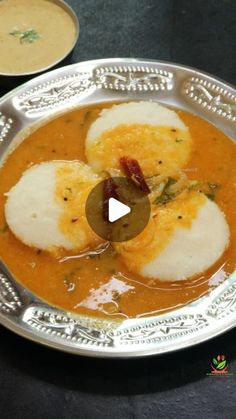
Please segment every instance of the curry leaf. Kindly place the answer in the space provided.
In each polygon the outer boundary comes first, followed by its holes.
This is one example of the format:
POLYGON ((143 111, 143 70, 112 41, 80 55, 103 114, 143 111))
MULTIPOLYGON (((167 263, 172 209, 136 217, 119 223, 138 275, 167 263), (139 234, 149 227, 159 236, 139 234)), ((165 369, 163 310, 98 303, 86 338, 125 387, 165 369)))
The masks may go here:
POLYGON ((175 194, 173 193, 163 193, 161 196, 157 197, 156 201, 155 202, 155 203, 160 204, 165 204, 172 200, 175 196, 175 194))
POLYGON ((167 181, 160 196, 157 197, 154 203, 157 204, 165 204, 169 202, 171 200, 175 198, 176 194, 172 192, 171 193, 168 189, 177 182, 177 180, 171 177, 168 177, 167 181))
POLYGON ((215 195, 212 193, 205 193, 205 194, 207 197, 208 198, 213 201, 215 200, 215 195))
POLYGON ((177 182, 177 180, 171 177, 168 177, 168 180, 165 186, 165 190, 166 189, 173 185, 177 182))

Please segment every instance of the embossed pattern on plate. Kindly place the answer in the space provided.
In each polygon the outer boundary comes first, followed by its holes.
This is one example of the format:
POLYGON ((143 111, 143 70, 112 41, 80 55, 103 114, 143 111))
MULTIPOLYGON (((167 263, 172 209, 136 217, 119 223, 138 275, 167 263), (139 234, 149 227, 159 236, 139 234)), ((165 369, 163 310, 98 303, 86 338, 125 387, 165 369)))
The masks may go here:
POLYGON ((1 311, 8 314, 16 314, 22 309, 23 305, 20 296, 15 288, 13 283, 12 282, 7 276, 2 273, 0 273, 0 311, 1 311))
POLYGON ((0 110, 0 143, 4 141, 4 140, 11 128, 13 122, 12 118, 10 118, 5 115, 0 110))
POLYGON ((236 96, 227 89, 209 81, 198 77, 191 77, 184 85, 184 89, 185 93, 189 98, 202 107, 207 109, 214 113, 216 113, 221 116, 235 122, 236 120, 236 96))
MULTIPOLYGON (((174 64, 154 61, 130 59, 109 59, 80 63, 50 72, 34 79, 7 95, 0 100, 0 143, 10 145, 18 136, 16 121, 20 121, 23 131, 33 124, 39 125, 47 119, 76 106, 108 101, 133 100, 149 99, 196 113, 215 124, 232 138, 236 139, 236 90, 226 83, 197 70, 174 64)), ((0 264, 0 323, 23 336, 48 346, 66 351, 89 356, 112 357, 128 357, 143 356, 168 352, 200 343, 233 327, 236 323, 236 275, 234 274, 208 295, 190 304, 166 314, 142 319, 138 318, 116 322, 90 317, 77 316, 46 304, 16 282, 0 264)))

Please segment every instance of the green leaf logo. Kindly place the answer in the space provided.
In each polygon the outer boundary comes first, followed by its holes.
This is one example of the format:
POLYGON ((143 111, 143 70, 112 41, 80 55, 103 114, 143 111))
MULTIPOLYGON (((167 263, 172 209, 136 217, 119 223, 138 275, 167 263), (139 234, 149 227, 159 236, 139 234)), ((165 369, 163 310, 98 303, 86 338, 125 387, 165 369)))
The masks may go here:
POLYGON ((225 360, 221 362, 220 362, 217 367, 217 369, 224 369, 226 365, 226 360, 225 360))
POLYGON ((211 365, 211 373, 207 374, 213 376, 213 375, 217 376, 228 375, 234 375, 228 372, 228 363, 225 355, 223 354, 218 354, 218 355, 212 358, 211 365))

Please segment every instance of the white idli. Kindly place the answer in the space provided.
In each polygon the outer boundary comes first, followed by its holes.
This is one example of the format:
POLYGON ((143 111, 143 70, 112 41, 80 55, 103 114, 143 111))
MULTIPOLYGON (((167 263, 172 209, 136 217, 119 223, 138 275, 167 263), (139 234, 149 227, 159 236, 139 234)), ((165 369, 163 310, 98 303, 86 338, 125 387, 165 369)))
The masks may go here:
POLYGON ((156 218, 151 219, 146 231, 144 230, 140 236, 128 242, 116 245, 116 249, 120 253, 129 269, 145 277, 157 279, 164 281, 176 281, 185 280, 205 271, 213 265, 220 258, 227 247, 229 242, 229 228, 223 213, 219 208, 217 204, 211 201, 202 194, 198 193, 192 193, 183 199, 167 205, 160 209, 162 213, 156 214, 156 218))
POLYGON ((6 220, 10 228, 17 238, 29 246, 44 250, 54 251, 60 248, 73 251, 79 251, 90 246, 94 246, 101 241, 90 228, 87 222, 85 214, 85 203, 90 190, 99 182, 99 178, 88 166, 81 162, 77 161, 52 161, 35 165, 25 171, 20 179, 17 183, 7 194, 7 200, 5 206, 5 212, 6 220))
POLYGON ((121 169, 119 159, 125 156, 138 160, 145 176, 150 176, 165 173, 169 174, 174 170, 178 169, 184 166, 188 160, 190 155, 192 141, 188 128, 179 117, 178 113, 163 106, 155 102, 139 101, 141 102, 132 102, 114 105, 110 108, 102 110, 98 118, 93 122, 88 131, 86 139, 86 153, 88 161, 91 166, 95 171, 99 172, 111 169, 121 169))

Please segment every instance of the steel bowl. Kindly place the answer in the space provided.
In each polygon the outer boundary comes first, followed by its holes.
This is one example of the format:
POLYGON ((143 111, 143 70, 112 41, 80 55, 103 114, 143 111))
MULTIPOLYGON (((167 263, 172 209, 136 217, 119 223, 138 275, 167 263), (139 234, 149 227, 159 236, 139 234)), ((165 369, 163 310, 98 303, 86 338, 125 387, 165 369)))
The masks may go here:
POLYGON ((12 73, 4 73, 0 71, 0 77, 5 79, 6 81, 6 77, 9 78, 21 78, 30 76, 44 72, 56 66, 67 58, 73 50, 78 40, 79 36, 79 23, 78 18, 75 12, 74 11, 65 1, 61 0, 47 0, 59 6, 68 13, 71 17, 75 25, 76 31, 76 33, 75 38, 73 43, 66 53, 59 58, 58 60, 54 61, 49 65, 30 72, 12 73))

